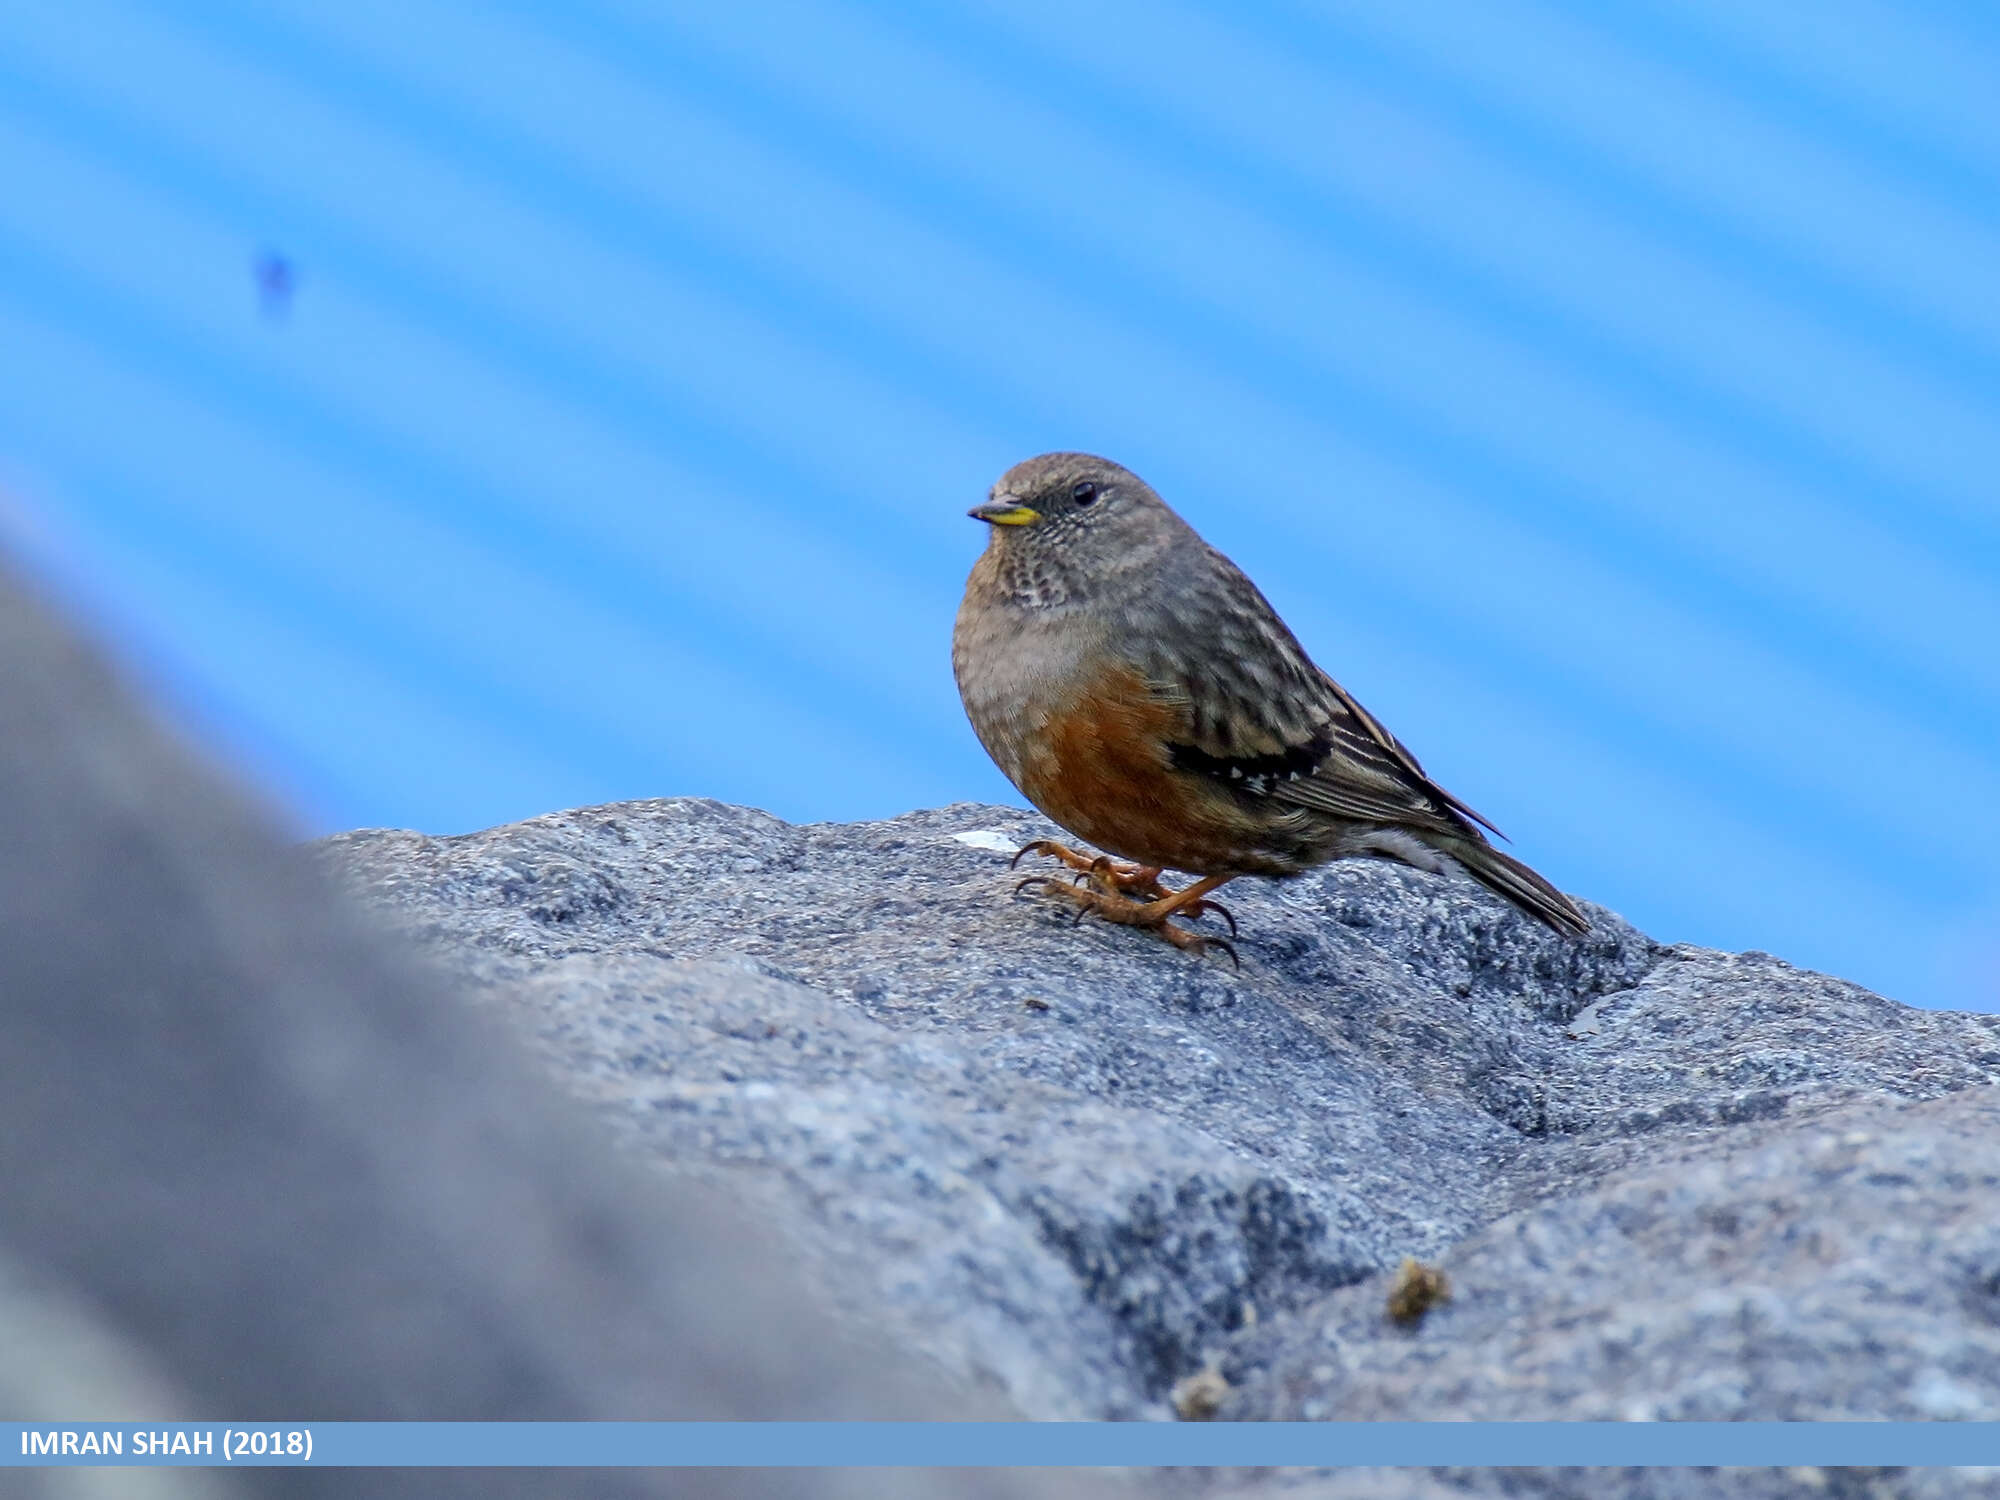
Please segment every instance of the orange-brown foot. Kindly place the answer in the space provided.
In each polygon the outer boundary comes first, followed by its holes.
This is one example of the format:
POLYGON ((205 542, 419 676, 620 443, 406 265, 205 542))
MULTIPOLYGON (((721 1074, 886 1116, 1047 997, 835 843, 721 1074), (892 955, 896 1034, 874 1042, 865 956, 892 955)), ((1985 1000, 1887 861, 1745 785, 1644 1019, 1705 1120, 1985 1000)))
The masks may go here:
POLYGON ((1231 877, 1210 876, 1178 892, 1169 892, 1154 900, 1141 901, 1119 893, 1098 889, 1093 885, 1065 884, 1047 877, 1031 876, 1017 885, 1017 891, 1038 884, 1048 894, 1075 906, 1079 922, 1086 915, 1095 915, 1112 922, 1149 930, 1179 949, 1199 955, 1215 948, 1226 954, 1238 969, 1241 963, 1233 945, 1228 940, 1200 936, 1170 921, 1175 915, 1188 915, 1215 903, 1205 903, 1203 897, 1231 877))
MULTIPOLYGON (((1023 846, 1011 859, 1010 866, 1017 866, 1021 858, 1031 853, 1052 856, 1078 874, 1075 883, 1081 887, 1085 882, 1107 897, 1139 898, 1146 903, 1164 901, 1178 894, 1160 883, 1161 868, 1118 861, 1104 855, 1088 856, 1051 840, 1035 840, 1023 846)), ((1213 912, 1223 917, 1234 937, 1239 932, 1233 915, 1223 903, 1197 898, 1174 910, 1191 921, 1213 912)), ((1017 891, 1035 883, 1052 885, 1045 877, 1030 877, 1017 887, 1017 891)))
POLYGON ((1107 856, 1085 854, 1052 840, 1039 839, 1028 842, 1015 852, 1010 861, 1010 867, 1017 867, 1022 859, 1032 854, 1055 858, 1072 870, 1088 874, 1098 870, 1115 871, 1127 878, 1148 875, 1156 879, 1159 872, 1157 868, 1148 871, 1139 866, 1112 860, 1107 856))

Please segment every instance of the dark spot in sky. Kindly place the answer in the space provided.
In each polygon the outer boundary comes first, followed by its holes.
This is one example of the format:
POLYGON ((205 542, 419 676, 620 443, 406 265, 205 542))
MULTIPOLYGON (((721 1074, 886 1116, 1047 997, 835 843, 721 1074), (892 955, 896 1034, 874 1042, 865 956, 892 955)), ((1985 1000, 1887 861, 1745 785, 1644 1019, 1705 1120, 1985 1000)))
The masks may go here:
POLYGON ((254 276, 261 309, 266 317, 282 319, 288 312, 297 288, 298 278, 296 268, 290 259, 276 250, 266 249, 258 254, 254 263, 254 276))

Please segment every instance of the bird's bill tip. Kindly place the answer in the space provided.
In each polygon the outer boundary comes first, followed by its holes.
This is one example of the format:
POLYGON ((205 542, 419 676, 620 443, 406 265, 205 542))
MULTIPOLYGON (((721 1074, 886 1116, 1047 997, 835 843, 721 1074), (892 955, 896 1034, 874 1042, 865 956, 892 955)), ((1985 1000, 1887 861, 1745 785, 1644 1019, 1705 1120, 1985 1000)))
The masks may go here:
POLYGON ((997 525, 1023 525, 1040 519, 1040 512, 1010 498, 1005 500, 998 500, 972 508, 967 514, 973 519, 997 525))

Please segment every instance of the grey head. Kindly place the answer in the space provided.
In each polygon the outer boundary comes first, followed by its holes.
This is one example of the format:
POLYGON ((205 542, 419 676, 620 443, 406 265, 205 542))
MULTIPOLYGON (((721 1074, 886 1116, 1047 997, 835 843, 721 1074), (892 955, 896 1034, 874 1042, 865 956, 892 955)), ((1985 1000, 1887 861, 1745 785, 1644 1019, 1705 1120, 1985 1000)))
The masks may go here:
POLYGON ((1159 564, 1175 550, 1199 539, 1141 478, 1116 463, 1089 454, 1054 451, 1012 466, 993 487, 988 501, 967 514, 990 525, 989 560, 1003 589, 1018 604, 1035 608, 1070 606, 1150 586, 1159 564))

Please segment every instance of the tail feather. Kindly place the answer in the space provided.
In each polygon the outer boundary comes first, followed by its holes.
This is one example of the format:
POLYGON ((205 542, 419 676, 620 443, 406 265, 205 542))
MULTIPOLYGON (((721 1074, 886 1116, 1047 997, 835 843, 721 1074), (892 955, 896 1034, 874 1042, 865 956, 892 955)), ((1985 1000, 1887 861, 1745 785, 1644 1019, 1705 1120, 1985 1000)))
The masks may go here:
POLYGON ((1439 842, 1474 878, 1524 912, 1566 936, 1581 937, 1591 929, 1589 921, 1568 897, 1521 861, 1483 841, 1439 842))

